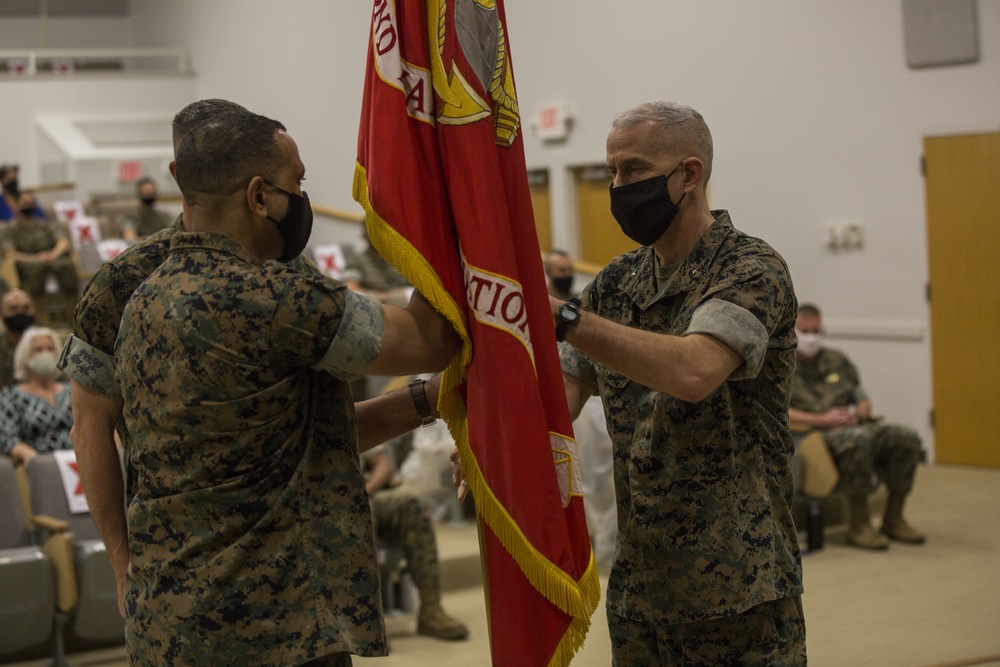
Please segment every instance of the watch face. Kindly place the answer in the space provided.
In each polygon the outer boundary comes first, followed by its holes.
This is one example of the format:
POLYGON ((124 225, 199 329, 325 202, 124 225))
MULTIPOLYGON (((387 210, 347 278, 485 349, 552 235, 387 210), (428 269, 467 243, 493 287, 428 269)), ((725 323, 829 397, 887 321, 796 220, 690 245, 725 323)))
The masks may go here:
POLYGON ((577 309, 564 305, 560 310, 559 314, 561 319, 568 323, 575 323, 579 319, 580 315, 577 309))

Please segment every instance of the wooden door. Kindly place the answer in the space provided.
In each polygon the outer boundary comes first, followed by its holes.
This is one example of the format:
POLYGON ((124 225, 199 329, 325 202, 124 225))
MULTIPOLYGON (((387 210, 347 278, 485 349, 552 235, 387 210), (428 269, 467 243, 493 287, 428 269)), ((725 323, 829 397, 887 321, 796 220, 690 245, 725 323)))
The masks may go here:
POLYGON ((528 173, 529 187, 540 252, 545 253, 552 248, 551 199, 548 172, 547 170, 533 170, 528 173))
POLYGON ((609 187, 612 182, 605 165, 578 168, 574 171, 579 230, 580 261, 602 267, 615 257, 638 247, 637 243, 628 238, 621 230, 610 211, 609 187))
POLYGON ((933 384, 936 455, 938 462, 1000 467, 1000 348, 997 344, 1000 329, 1000 133, 926 138, 924 142, 928 235, 933 384))

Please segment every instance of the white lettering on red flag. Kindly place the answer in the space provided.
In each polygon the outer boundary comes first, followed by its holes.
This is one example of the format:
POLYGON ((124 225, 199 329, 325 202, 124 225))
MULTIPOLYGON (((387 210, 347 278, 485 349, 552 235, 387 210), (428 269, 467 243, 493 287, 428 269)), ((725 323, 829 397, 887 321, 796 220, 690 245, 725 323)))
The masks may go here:
POLYGON ((476 320, 484 324, 506 331, 519 340, 525 348, 534 365, 534 353, 531 343, 523 291, 520 284, 502 276, 469 266, 462 256, 466 282, 467 300, 476 320))
POLYGON ((433 124, 434 99, 429 70, 415 66, 402 58, 399 46, 399 36, 396 18, 396 9, 394 0, 376 0, 374 7, 372 40, 375 69, 382 80, 389 85, 404 92, 408 115, 419 120, 433 124))

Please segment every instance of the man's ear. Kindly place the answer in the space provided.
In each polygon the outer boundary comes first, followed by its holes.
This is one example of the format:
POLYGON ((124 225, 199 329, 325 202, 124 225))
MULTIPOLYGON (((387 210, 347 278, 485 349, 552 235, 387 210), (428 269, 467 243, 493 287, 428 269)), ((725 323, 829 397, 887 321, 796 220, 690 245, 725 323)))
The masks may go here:
POLYGON ((172 160, 169 164, 169 170, 171 175, 176 183, 177 182, 176 169, 176 160, 172 160))
POLYGON ((704 179, 705 165, 698 157, 691 157, 685 161, 682 168, 684 171, 684 191, 689 192, 698 188, 704 179))
POLYGON ((249 209, 253 214, 263 218, 268 217, 268 212, 266 206, 266 200, 264 190, 264 182, 261 176, 254 176, 251 180, 246 189, 246 199, 249 209))

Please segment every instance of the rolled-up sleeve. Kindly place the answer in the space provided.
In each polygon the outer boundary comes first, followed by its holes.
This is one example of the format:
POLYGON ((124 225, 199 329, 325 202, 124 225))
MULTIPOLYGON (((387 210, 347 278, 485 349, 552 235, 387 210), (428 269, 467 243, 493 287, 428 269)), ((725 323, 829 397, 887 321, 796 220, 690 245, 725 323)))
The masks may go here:
POLYGON ((709 335, 723 342, 743 357, 745 363, 729 377, 733 380, 749 379, 756 377, 762 366, 768 348, 769 334, 761 322, 748 310, 731 302, 718 299, 711 299, 698 307, 693 314, 686 334, 699 333, 709 335))
POLYGON ((121 390, 115 379, 115 358, 74 335, 70 334, 64 346, 58 366, 69 378, 86 388, 116 400, 122 400, 121 390))
POLYGON ((344 312, 336 334, 326 352, 314 368, 327 372, 342 380, 350 382, 361 378, 380 352, 384 323, 384 314, 381 304, 374 299, 347 290, 345 295, 344 312))
POLYGON ((566 341, 559 343, 560 362, 563 373, 591 386, 596 386, 597 382, 597 375, 591 359, 568 343, 566 341))

